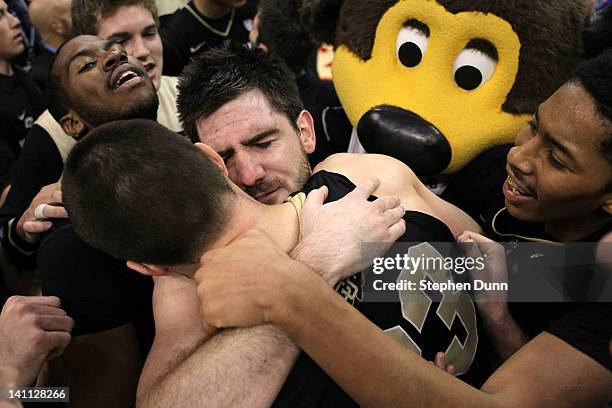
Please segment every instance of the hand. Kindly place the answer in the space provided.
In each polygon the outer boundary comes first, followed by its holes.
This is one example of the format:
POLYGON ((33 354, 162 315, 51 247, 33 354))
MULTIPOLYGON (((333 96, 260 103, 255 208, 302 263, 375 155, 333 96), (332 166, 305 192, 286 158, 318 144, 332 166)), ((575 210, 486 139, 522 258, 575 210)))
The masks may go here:
POLYGON ((302 233, 300 242, 292 252, 292 257, 306 263, 318 273, 331 285, 368 267, 375 257, 383 255, 396 240, 405 232, 406 226, 402 217, 405 213, 398 197, 386 196, 380 197, 372 202, 366 200, 379 187, 380 180, 372 179, 367 182, 359 184, 355 189, 340 200, 323 205, 328 193, 327 187, 323 187, 310 192, 303 207, 301 214, 302 233), (375 245, 374 251, 369 251, 366 257, 360 243, 383 243, 383 245, 375 245))
POLYGON ((453 364, 451 363, 447 363, 446 356, 444 352, 440 352, 436 353, 435 358, 433 362, 430 362, 447 373, 454 376, 455 372, 455 368, 453 364))
MULTIPOLYGON (((487 283, 495 282, 508 283, 508 275, 506 257, 504 247, 488 238, 474 232, 466 231, 460 235, 457 239, 463 248, 467 256, 473 259, 480 258, 484 259, 484 268, 475 267, 469 270, 469 275, 472 281, 479 280, 483 281, 487 283)), ((478 308, 485 316, 491 319, 498 319, 504 316, 508 313, 507 304, 507 291, 482 291, 477 294, 478 308)))
POLYGON ((60 183, 58 182, 46 186, 42 188, 32 201, 30 205, 17 222, 16 229, 18 235, 28 242, 33 243, 37 242, 40 238, 40 234, 48 230, 52 227, 52 222, 46 219, 61 218, 68 218, 68 215, 64 207, 60 205, 62 201, 60 183), (42 204, 48 204, 44 208, 43 213, 45 220, 37 219, 34 214, 37 207, 42 204))
POLYGON ((71 338, 70 333, 75 323, 60 307, 60 300, 56 297, 45 297, 41 296, 31 297, 13 296, 7 300, 0 315, 0 360, 2 364, 0 368, 0 386, 28 386, 33 382, 45 362, 62 354, 69 343, 71 338))
POLYGON ((201 317, 204 329, 211 334, 218 328, 235 327, 248 327, 273 322, 272 309, 282 307, 282 295, 287 292, 286 287, 294 282, 300 282, 302 276, 311 276, 321 280, 304 265, 292 259, 281 249, 263 231, 255 229, 247 232, 224 248, 212 250, 203 255, 200 261, 200 266, 194 277, 197 287, 197 294, 201 304, 201 317))

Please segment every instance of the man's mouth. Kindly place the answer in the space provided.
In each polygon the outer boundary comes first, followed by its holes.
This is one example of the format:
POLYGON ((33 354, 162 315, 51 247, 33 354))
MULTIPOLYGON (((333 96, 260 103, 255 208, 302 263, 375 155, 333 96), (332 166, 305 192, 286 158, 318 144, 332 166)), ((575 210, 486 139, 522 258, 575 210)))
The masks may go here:
POLYGON ((137 67, 130 64, 122 64, 113 71, 111 75, 110 86, 112 91, 128 88, 138 83, 142 82, 144 73, 139 69, 137 67))
POLYGON ((519 182, 510 173, 506 180, 504 187, 504 192, 509 193, 505 196, 511 196, 511 198, 520 199, 537 198, 537 195, 530 189, 519 182))
POLYGON ((280 187, 279 188, 275 188, 264 193, 259 194, 254 197, 257 201, 266 203, 267 199, 268 201, 272 195, 278 191, 280 187))
POLYGON ((156 74, 156 65, 153 63, 149 63, 145 65, 145 68, 148 75, 153 80, 156 74))

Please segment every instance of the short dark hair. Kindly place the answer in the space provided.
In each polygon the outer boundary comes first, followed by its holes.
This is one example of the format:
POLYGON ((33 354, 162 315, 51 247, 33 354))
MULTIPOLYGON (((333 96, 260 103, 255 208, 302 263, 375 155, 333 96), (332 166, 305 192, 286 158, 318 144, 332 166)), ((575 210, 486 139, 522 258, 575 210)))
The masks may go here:
POLYGON ((199 141, 196 124, 199 119, 207 117, 229 102, 251 90, 259 90, 265 95, 274 110, 284 115, 297 130, 297 119, 304 108, 293 73, 278 57, 266 53, 258 49, 253 50, 236 43, 226 43, 223 47, 212 49, 194 58, 179 77, 177 105, 181 122, 186 133, 195 143, 199 141))
POLYGON ((612 163, 612 48, 607 48, 598 56, 582 63, 576 70, 574 82, 578 82, 593 98, 597 109, 608 130, 608 133, 602 142, 602 152, 609 162, 612 163))
POLYGON ((298 75, 303 72, 307 64, 308 59, 317 48, 317 44, 302 23, 299 12, 303 2, 302 0, 261 0, 259 7, 259 40, 268 47, 269 51, 282 58, 293 72, 298 75))
POLYGON ((200 256, 219 236, 231 213, 230 201, 234 193, 227 179, 213 162, 192 144, 154 121, 138 119, 108 123, 96 128, 73 148, 65 165, 62 182, 63 199, 77 235, 87 243, 116 258, 169 266, 197 262, 200 256))
POLYGON ((69 106, 68 96, 63 88, 60 77, 54 69, 55 62, 63 47, 69 41, 66 41, 58 48, 52 59, 48 72, 45 88, 45 100, 49 111, 53 118, 59 123, 61 118, 68 113, 68 104, 69 106))
POLYGON ((72 0, 71 10, 72 24, 72 31, 71 36, 74 37, 80 35, 97 35, 100 27, 100 20, 107 18, 115 14, 120 7, 141 6, 150 11, 159 26, 159 20, 157 8, 155 0, 72 0))

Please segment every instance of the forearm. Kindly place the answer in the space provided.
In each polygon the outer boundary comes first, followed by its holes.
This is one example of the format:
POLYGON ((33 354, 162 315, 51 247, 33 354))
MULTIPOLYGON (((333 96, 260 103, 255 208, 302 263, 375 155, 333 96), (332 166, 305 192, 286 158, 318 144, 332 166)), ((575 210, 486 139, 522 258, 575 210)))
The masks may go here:
POLYGON ((196 350, 176 365, 165 375, 151 385, 148 390, 139 393, 137 405, 141 407, 175 407, 179 400, 181 407, 217 407, 222 406, 245 407, 270 406, 276 397, 298 354, 298 350, 291 342, 288 336, 278 327, 268 325, 245 329, 224 330, 204 343, 196 346, 196 350))
POLYGON ((289 290, 283 297, 283 308, 272 312, 273 321, 279 323, 292 337, 295 342, 306 352, 354 399, 361 405, 378 407, 419 406, 435 407, 440 406, 467 407, 481 407, 496 406, 491 395, 477 390, 436 368, 387 335, 339 297, 321 279, 311 279, 313 275, 302 274, 306 279, 294 286, 297 290, 289 290))
POLYGON ((479 310, 487 336, 493 343, 497 352, 504 362, 519 349, 527 343, 530 339, 516 322, 507 309, 507 304, 501 305, 482 303, 478 305, 479 310))

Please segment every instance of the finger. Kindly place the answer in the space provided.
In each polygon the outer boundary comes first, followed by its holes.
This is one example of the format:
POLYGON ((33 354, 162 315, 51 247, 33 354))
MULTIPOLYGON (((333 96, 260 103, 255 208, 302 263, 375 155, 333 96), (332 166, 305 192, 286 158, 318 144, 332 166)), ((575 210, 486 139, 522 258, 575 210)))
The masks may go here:
POLYGON ((386 242, 394 242, 398 240, 406 231, 406 223, 404 219, 400 218, 397 222, 389 227, 387 231, 387 237, 386 242))
POLYGON ((55 205, 48 205, 44 208, 43 213, 46 219, 47 218, 68 218, 68 214, 65 208, 66 207, 55 205))
POLYGON ((65 332, 70 333, 74 326, 74 320, 68 316, 59 316, 55 315, 53 316, 40 316, 39 327, 46 331, 59 332, 65 332))
POLYGON ((62 198, 62 194, 61 190, 55 190, 52 195, 52 199, 54 203, 61 203, 63 202, 62 198))
POLYGON ((42 304, 51 306, 60 307, 61 305, 61 301, 58 297, 54 296, 22 296, 24 297, 19 297, 22 303, 35 304, 42 304))
POLYGON ((444 370, 446 370, 446 358, 445 353, 441 352, 437 352, 435 356, 435 365, 444 370))
POLYGON ((446 372, 449 374, 454 376, 455 374, 455 368, 453 364, 448 364, 446 367, 446 372))
POLYGON ((24 231, 30 234, 39 234, 48 231, 54 224, 50 221, 35 220, 31 221, 26 221, 23 226, 24 231))
POLYGON ((372 178, 365 182, 359 183, 353 191, 348 195, 353 196, 357 196, 355 197, 366 199, 373 194, 380 185, 381 181, 377 178, 372 178))
POLYGON ((29 311, 38 315, 45 316, 65 316, 67 315, 66 311, 58 307, 44 304, 29 304, 29 311))
POLYGON ((71 340, 71 335, 64 331, 54 331, 46 333, 47 341, 46 341, 48 353, 47 360, 53 359, 62 355, 65 350, 69 344, 71 340))
POLYGON ((388 226, 392 225, 396 223, 401 219, 402 219, 405 213, 405 209, 401 206, 396 206, 396 207, 386 210, 383 215, 385 220, 386 226, 388 226))
POLYGON ((304 209, 309 208, 314 208, 322 206, 327 198, 329 190, 325 185, 319 188, 312 190, 307 196, 303 207, 304 209))
POLYGON ((400 205, 401 202, 399 198, 395 196, 382 196, 375 200, 374 203, 383 211, 394 208, 400 205))

